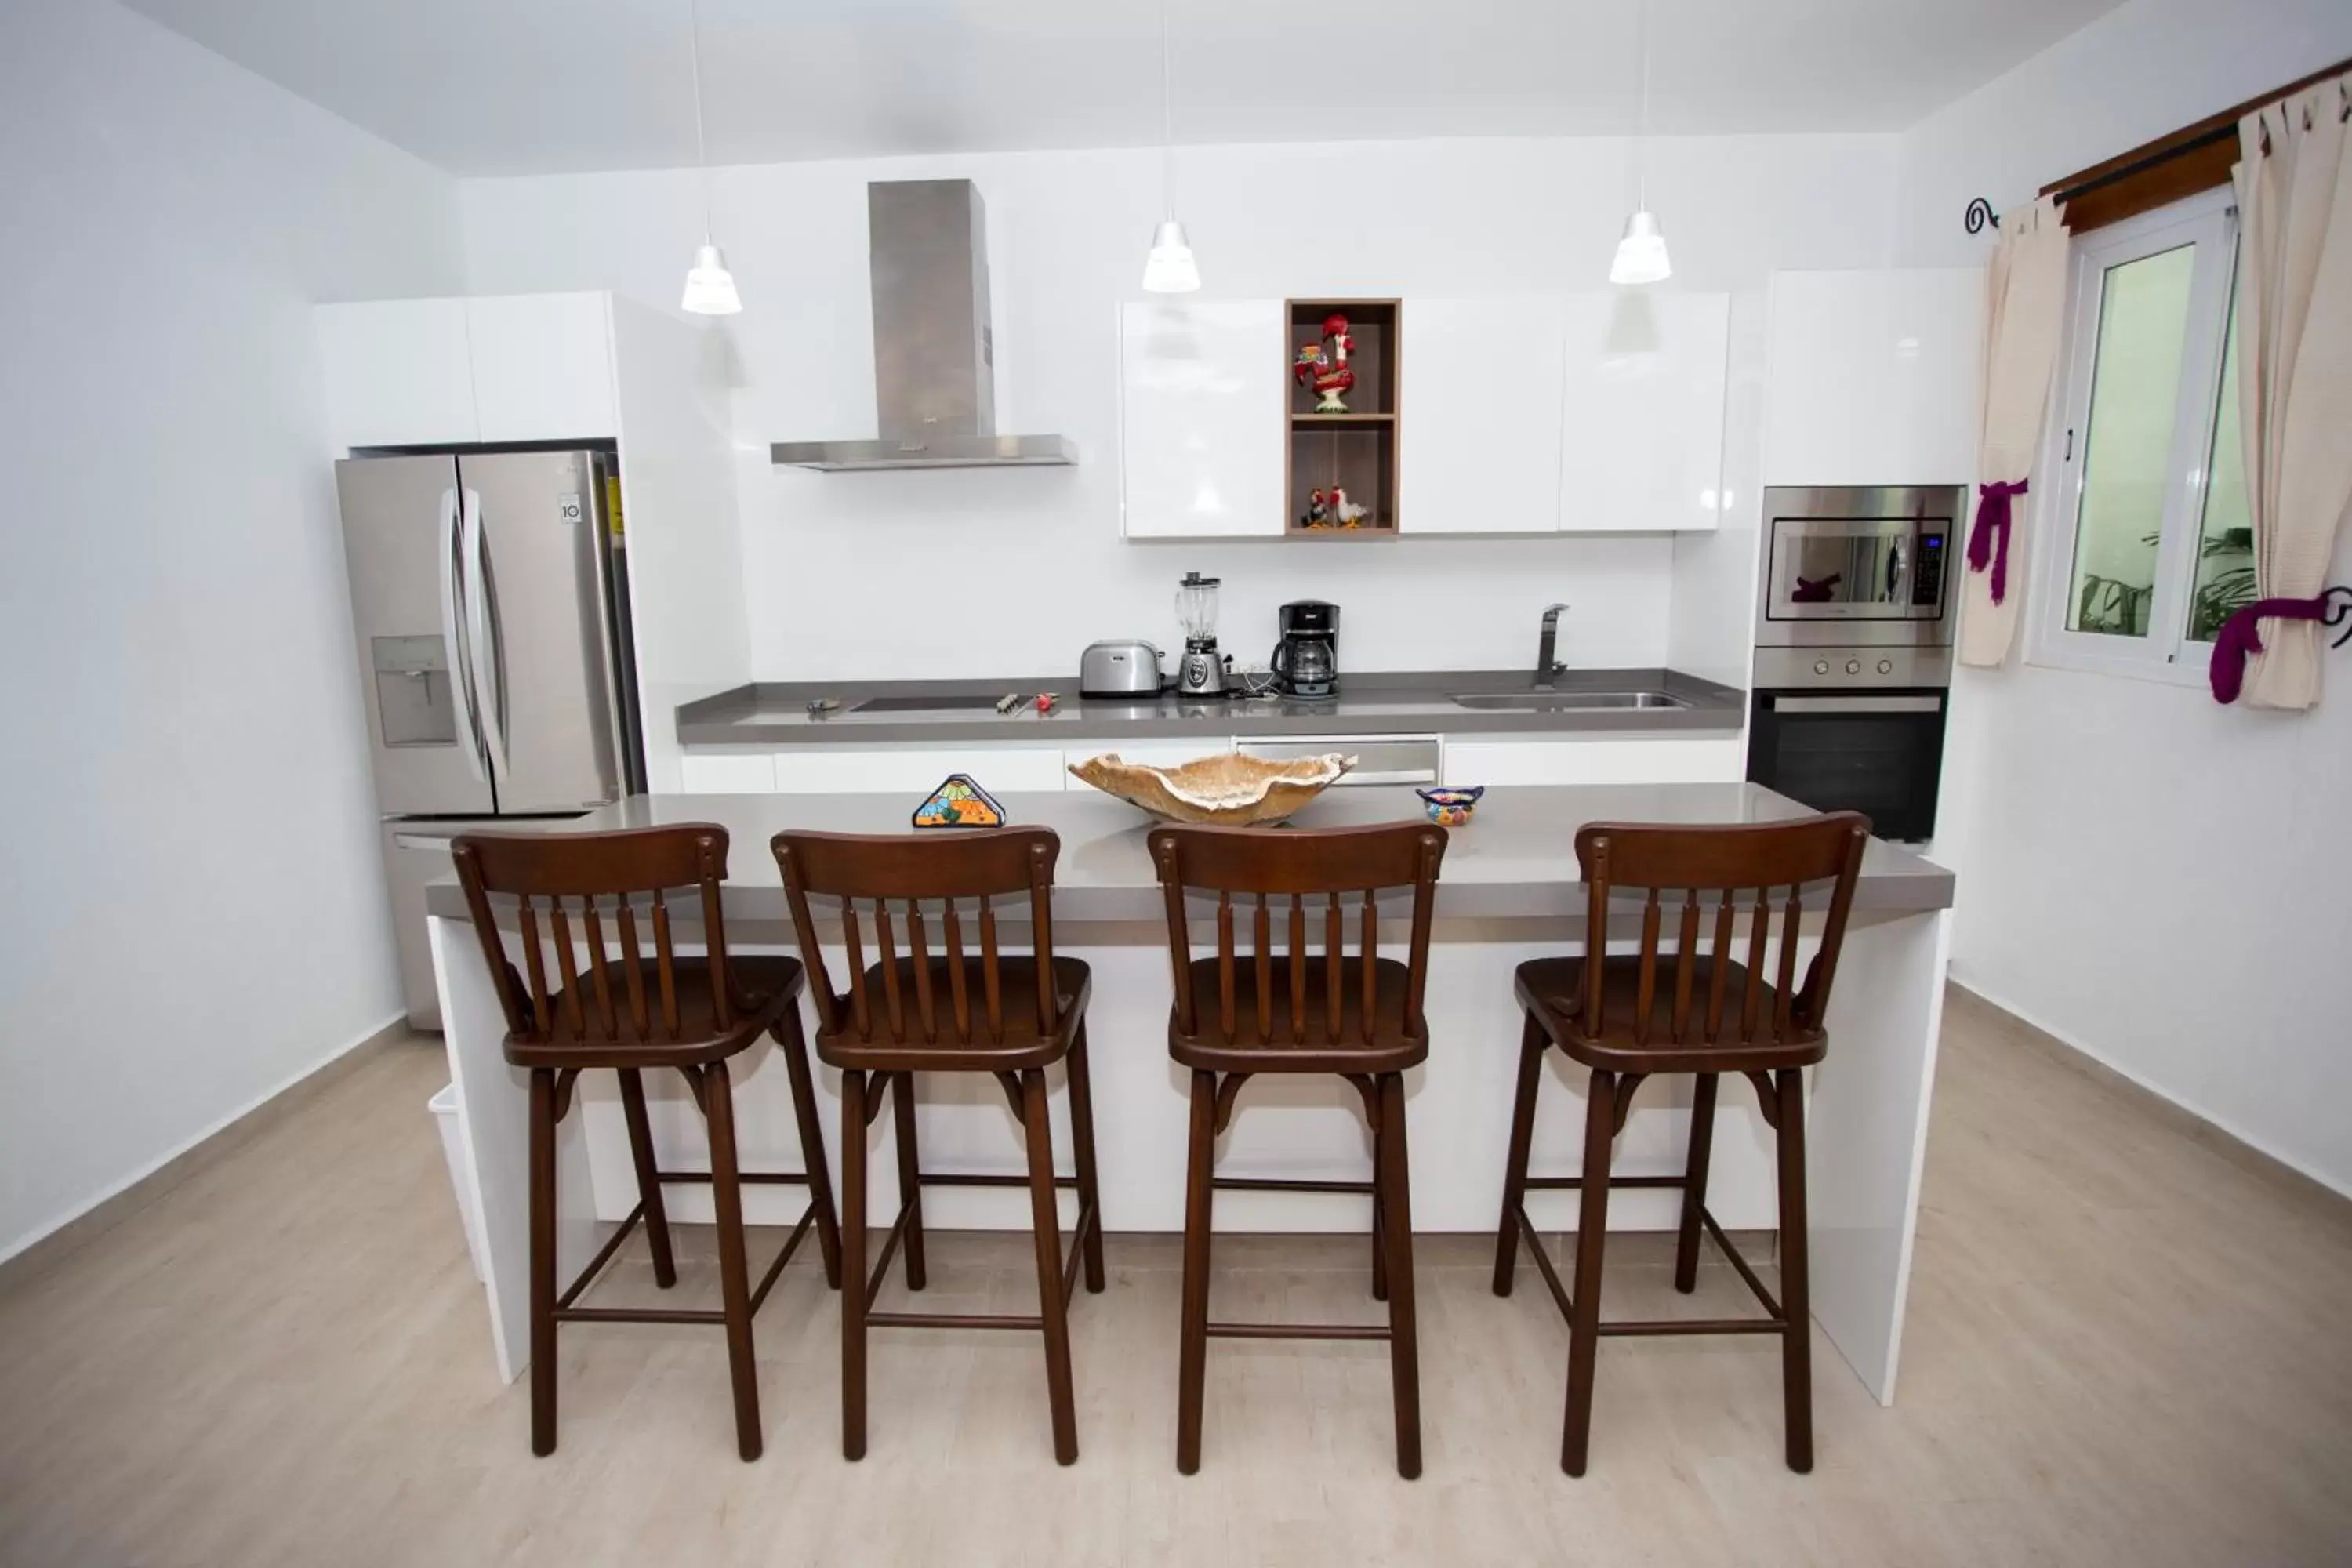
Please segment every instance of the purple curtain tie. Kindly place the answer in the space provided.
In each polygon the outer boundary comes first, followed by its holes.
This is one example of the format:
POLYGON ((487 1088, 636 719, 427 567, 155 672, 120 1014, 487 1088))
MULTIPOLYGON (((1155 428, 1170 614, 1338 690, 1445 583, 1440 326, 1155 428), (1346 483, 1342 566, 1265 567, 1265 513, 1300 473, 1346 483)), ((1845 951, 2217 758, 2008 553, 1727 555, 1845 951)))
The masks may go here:
POLYGON ((1979 485, 1979 507, 1969 543, 1968 559, 1970 568, 1981 574, 1990 567, 1991 601, 1998 605, 2005 601, 2011 523, 2011 499, 2028 492, 2027 479, 1979 485))
POLYGON ((2233 703, 2242 693, 2247 658, 2265 647, 2259 637, 2258 623, 2263 617, 2319 621, 2328 616, 2330 594, 2308 599, 2273 598, 2250 603, 2231 614, 2218 632, 2209 667, 2209 680, 2215 700, 2224 704, 2233 703))

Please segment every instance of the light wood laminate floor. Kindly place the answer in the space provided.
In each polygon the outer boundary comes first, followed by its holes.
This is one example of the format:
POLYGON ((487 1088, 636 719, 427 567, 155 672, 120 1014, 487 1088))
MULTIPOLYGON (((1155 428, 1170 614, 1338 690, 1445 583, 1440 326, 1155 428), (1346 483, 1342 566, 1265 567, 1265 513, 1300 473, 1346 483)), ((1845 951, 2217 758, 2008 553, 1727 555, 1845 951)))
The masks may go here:
MULTIPOLYGON (((877 1331, 867 1460, 838 1458, 837 1310, 811 1259, 790 1269, 757 1321, 767 1456, 748 1467, 735 1458, 722 1337, 714 1330, 591 1325, 564 1332, 560 1451, 530 1457, 525 1386, 500 1386, 425 1101, 446 1073, 436 1044, 388 1047, 302 1110, 82 1245, 0 1285, 0 1560, 11 1564, 593 1563, 2345 1563, 2352 1552, 2352 1225, 2344 1204, 2255 1168, 2025 1042, 2001 1016, 1958 994, 1948 1016, 1899 1401, 1882 1410, 1816 1336, 1818 1471, 1798 1478, 1781 1468, 1777 1351, 1765 1340, 1603 1342, 1588 1479, 1557 1469, 1567 1332, 1528 1268, 1513 1300, 1490 1295, 1486 1238, 1423 1237, 1419 1254, 1427 1472, 1413 1484, 1394 1476, 1385 1346, 1213 1342, 1202 1474, 1173 1469, 1178 1261, 1173 1238, 1112 1237, 1110 1290, 1079 1299, 1073 1320, 1082 1460, 1055 1466, 1034 1335, 877 1331)), ((1213 1300, 1219 1316, 1376 1317, 1360 1237, 1221 1240, 1213 1300)), ((1032 1310, 1026 1238, 933 1233, 929 1310, 1032 1310)), ((1674 1296, 1659 1247, 1612 1242, 1606 1309, 1614 1316, 1743 1310, 1729 1270, 1712 1264, 1695 1300, 1674 1296)), ((708 1232, 686 1230, 680 1296, 716 1299, 708 1232)), ((654 1296, 640 1242, 602 1300, 654 1296)))

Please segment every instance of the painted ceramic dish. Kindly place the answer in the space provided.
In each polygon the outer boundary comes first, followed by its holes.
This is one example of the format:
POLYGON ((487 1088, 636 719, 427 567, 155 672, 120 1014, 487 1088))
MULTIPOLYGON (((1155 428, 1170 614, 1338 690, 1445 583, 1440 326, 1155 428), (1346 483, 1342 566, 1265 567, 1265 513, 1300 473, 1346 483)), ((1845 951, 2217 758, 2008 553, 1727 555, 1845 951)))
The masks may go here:
POLYGON ((911 824, 917 828, 1002 826, 1006 820, 1002 805, 968 774, 957 773, 950 775, 914 812, 911 824))
POLYGON ((1426 814, 1431 821, 1448 826, 1460 826, 1468 822, 1477 802, 1484 793, 1486 786, 1440 786, 1418 788, 1415 793, 1423 800, 1426 814))
POLYGON ((1272 826, 1286 820, 1356 764, 1356 757, 1337 753, 1276 761, 1225 752, 1192 760, 1170 769, 1124 762, 1116 752, 1099 755, 1068 767, 1073 775, 1163 820, 1226 826, 1272 826))

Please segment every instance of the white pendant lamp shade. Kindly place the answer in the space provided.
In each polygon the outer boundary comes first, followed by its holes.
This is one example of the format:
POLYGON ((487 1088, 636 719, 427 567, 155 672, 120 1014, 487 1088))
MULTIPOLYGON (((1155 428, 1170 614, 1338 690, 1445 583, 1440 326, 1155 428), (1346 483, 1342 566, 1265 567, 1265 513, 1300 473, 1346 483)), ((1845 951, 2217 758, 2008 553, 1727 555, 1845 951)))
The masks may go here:
POLYGON ((1202 283, 1196 261, 1181 224, 1171 218, 1158 226, 1143 273, 1142 289, 1154 293, 1181 293, 1198 291, 1202 283))
POLYGON ((1184 228, 1174 216, 1172 104, 1166 0, 1161 0, 1160 19, 1162 73, 1163 119, 1163 195, 1166 216, 1156 229, 1140 283, 1144 290, 1155 293, 1190 293, 1201 289, 1200 272, 1184 228))
POLYGON ((1634 285, 1663 281, 1671 276, 1671 267, 1666 245, 1655 216, 1644 207, 1630 215, 1609 274, 1612 284, 1634 285))
POLYGON ((681 307, 686 312, 703 315, 730 315, 740 312, 742 306, 737 287, 719 247, 707 243, 697 247, 692 266, 688 272, 681 307))
POLYGON ((705 240, 697 248, 686 279, 680 307, 687 313, 715 316, 738 314, 743 309, 735 281, 726 266, 722 251, 711 241, 710 180, 699 74, 698 9, 689 1, 689 38, 698 163, 702 190, 705 240))

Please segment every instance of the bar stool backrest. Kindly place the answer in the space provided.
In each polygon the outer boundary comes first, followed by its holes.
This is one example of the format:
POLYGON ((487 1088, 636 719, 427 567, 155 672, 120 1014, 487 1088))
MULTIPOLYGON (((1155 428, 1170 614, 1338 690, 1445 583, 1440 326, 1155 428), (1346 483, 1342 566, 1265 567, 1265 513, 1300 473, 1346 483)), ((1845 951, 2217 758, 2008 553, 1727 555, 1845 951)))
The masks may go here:
POLYGON ((730 835, 715 823, 586 833, 463 834, 452 840, 453 859, 513 1038, 543 1045, 677 1042, 682 1027, 668 893, 697 895, 708 952, 711 1018, 705 1020, 724 1034, 742 1009, 729 983, 719 886, 726 877, 730 835), (507 956, 489 896, 513 896, 527 974, 519 974, 507 956), (640 910, 648 917, 654 950, 653 973, 646 975, 640 939, 640 910), (577 952, 585 946, 589 991, 583 998, 577 952), (609 913, 614 923, 618 952, 609 950, 603 921, 609 913), (551 986, 546 952, 552 947, 558 984, 551 986))
POLYGON ((1446 830, 1432 824, 1402 824, 1309 830, 1172 826, 1153 829, 1147 841, 1164 891, 1179 1031, 1191 1037, 1209 1034, 1210 1021, 1198 1017, 1189 973, 1192 950, 1185 889, 1217 894, 1218 1032, 1229 1042, 1237 1039, 1242 968, 1236 951, 1234 895, 1254 896, 1248 996, 1259 1040, 1272 1040, 1277 987, 1269 899, 1287 900, 1287 1008, 1292 1039, 1305 1041, 1308 1020, 1309 899, 1320 901, 1324 995, 1318 1008, 1326 1043, 1339 1044, 1346 1007, 1345 902, 1354 899, 1359 913, 1356 1028, 1361 1043, 1370 1044, 1382 1022, 1412 1039, 1427 1037, 1423 1012, 1435 884, 1447 841, 1446 830), (1400 1016, 1381 1018, 1377 973, 1379 892, 1410 887, 1413 897, 1405 963, 1409 973, 1400 1016))
POLYGON ((1798 1043, 1820 1037, 1871 823, 1859 813, 1842 812, 1777 823, 1694 826, 1594 822, 1579 830, 1574 845, 1588 893, 1588 955, 1582 976, 1580 1028, 1597 1037, 1605 1026, 1605 967, 1592 959, 1605 952, 1611 900, 1618 891, 1644 891, 1633 1031, 1635 1044, 1649 1044, 1653 1034, 1663 932, 1662 892, 1680 893, 1677 940, 1672 953, 1670 1037, 1679 1044, 1696 1023, 1706 1041, 1724 1038, 1728 962, 1710 963, 1702 1014, 1694 991, 1701 957, 1702 904, 1714 903, 1712 958, 1743 963, 1747 973, 1737 1020, 1739 1042, 1798 1043), (1801 991, 1794 984, 1804 887, 1831 882, 1818 949, 1801 991), (1784 888, 1773 1010, 1762 1011, 1774 891, 1784 888), (1749 926, 1744 960, 1735 951, 1737 910, 1743 892, 1749 897, 1749 926))
POLYGON ((1053 1034, 1061 1021, 1053 960, 1051 896, 1061 840, 1050 827, 1013 827, 872 836, 786 831, 772 840, 824 1033, 872 1041, 879 1021, 890 1040, 911 1041, 905 1003, 911 990, 922 1041, 938 1044, 943 1028, 960 1045, 1003 1044, 1006 1029, 1004 978, 993 900, 1026 896, 1034 963, 1034 1016, 1040 1034, 1053 1034), (838 899, 850 991, 845 997, 833 986, 809 896, 838 899), (870 995, 857 900, 866 900, 884 982, 880 1004, 870 995), (966 950, 961 903, 976 901, 980 960, 976 977, 966 950), (945 963, 933 964, 923 909, 925 901, 939 905, 945 963), (894 914, 904 926, 911 983, 904 977, 893 928, 894 914), (938 969, 944 970, 950 1016, 941 1015, 938 969))

